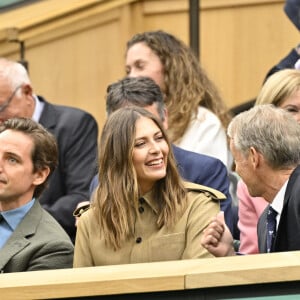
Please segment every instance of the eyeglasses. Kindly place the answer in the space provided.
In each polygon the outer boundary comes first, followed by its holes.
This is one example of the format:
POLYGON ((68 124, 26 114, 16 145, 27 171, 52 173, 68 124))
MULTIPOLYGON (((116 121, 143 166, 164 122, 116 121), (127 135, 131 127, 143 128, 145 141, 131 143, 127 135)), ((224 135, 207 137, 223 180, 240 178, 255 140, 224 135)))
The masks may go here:
POLYGON ((0 106, 0 113, 6 110, 6 108, 7 108, 14 97, 17 91, 22 85, 22 84, 16 87, 16 88, 8 99, 1 105, 0 106))

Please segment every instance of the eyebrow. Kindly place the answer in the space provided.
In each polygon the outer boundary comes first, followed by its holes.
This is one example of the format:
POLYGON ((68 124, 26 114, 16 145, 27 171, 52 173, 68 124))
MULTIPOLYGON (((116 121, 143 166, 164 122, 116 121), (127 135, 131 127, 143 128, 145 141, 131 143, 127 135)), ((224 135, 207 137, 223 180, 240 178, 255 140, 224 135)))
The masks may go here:
MULTIPOLYGON (((152 136, 155 136, 159 134, 163 134, 161 130, 159 130, 155 132, 152 136)), ((146 136, 143 136, 135 138, 135 141, 141 139, 143 139, 148 138, 146 136)))
POLYGON ((18 154, 14 152, 9 151, 5 151, 4 154, 6 156, 11 156, 16 158, 20 160, 21 161, 23 161, 22 157, 18 154))
POLYGON ((139 59, 134 60, 134 63, 146 62, 146 60, 141 58, 137 58, 139 59))

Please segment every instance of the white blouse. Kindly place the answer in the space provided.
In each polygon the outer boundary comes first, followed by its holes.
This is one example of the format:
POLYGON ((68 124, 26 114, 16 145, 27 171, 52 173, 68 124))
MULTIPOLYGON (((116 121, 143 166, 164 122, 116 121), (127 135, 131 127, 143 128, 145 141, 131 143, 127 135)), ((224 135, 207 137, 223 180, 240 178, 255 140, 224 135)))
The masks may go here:
POLYGON ((199 106, 197 116, 193 118, 181 139, 177 142, 175 144, 180 147, 187 150, 202 154, 204 154, 215 157, 219 159, 224 163, 228 170, 231 170, 233 159, 228 144, 225 130, 222 125, 220 120, 216 115, 206 108, 199 106))

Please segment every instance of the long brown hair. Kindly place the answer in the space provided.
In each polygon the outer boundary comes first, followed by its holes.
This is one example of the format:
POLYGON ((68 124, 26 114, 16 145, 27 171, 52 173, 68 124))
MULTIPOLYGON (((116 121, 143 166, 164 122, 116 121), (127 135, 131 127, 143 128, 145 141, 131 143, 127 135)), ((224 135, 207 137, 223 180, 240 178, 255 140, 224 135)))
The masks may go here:
POLYGON ((158 119, 149 112, 141 108, 135 107, 126 107, 118 110, 110 115, 105 124, 102 133, 99 145, 99 185, 93 201, 93 205, 96 217, 100 225, 101 231, 107 243, 115 249, 119 249, 125 240, 133 235, 135 217, 139 197, 140 197, 138 182, 132 159, 135 136, 135 130, 136 122, 139 118, 144 117, 151 119, 160 129, 170 148, 167 163, 167 173, 165 177, 157 181, 153 189, 153 196, 159 207, 157 223, 157 228, 164 226, 172 226, 185 210, 187 198, 185 189, 181 178, 177 170, 175 161, 170 144, 162 125, 158 119))

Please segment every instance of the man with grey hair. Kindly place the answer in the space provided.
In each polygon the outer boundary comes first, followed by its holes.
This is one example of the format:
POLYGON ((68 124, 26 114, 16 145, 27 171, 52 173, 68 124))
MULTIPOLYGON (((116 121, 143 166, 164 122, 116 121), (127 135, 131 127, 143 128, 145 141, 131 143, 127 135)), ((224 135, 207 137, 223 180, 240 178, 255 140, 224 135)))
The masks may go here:
MULTIPOLYGON (((258 244, 260 253, 288 251, 300 250, 300 187, 299 183, 300 179, 300 126, 288 112, 270 105, 260 105, 238 115, 230 122, 228 129, 228 135, 230 139, 230 147, 235 160, 236 170, 247 185, 250 195, 256 197, 263 197, 269 204, 261 216, 258 223, 258 244)), ((201 244, 215 256, 223 256, 236 255, 232 245, 232 238, 220 213, 211 223, 206 230, 201 244)))
POLYGON ((0 58, 0 123, 8 119, 15 117, 24 117, 29 118, 41 124, 50 132, 54 135, 58 143, 59 159, 58 166, 49 179, 49 186, 45 189, 40 198, 40 203, 60 224, 68 234, 73 241, 75 240, 76 230, 72 213, 78 203, 88 199, 89 197, 89 185, 91 180, 96 172, 95 164, 97 155, 97 147, 98 127, 94 118, 88 113, 82 110, 72 107, 51 104, 42 97, 35 94, 28 74, 25 68, 19 63, 4 58, 0 58))

